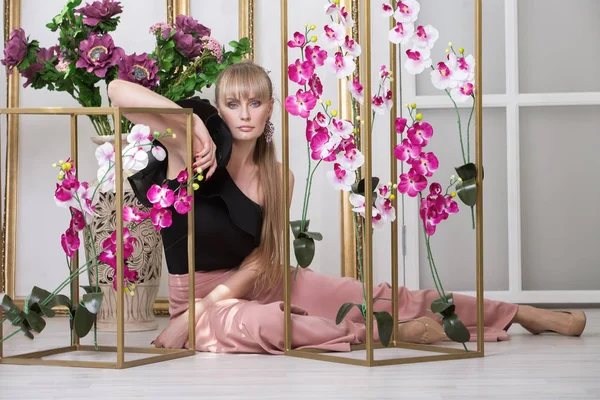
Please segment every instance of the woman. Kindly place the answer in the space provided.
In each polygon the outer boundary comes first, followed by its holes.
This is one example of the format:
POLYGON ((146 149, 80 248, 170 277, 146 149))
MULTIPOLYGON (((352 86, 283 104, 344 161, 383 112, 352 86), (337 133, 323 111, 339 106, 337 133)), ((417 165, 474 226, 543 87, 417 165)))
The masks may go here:
MULTIPOLYGON (((200 351, 280 354, 284 349, 283 299, 281 264, 282 209, 281 164, 277 162, 272 141, 273 127, 270 121, 274 104, 272 84, 264 69, 251 62, 242 62, 229 67, 221 73, 216 83, 215 108, 197 98, 174 103, 138 85, 114 80, 108 88, 113 105, 124 107, 194 107, 194 167, 206 172, 206 180, 195 193, 195 277, 196 349, 200 351)), ((354 308, 340 325, 334 324, 337 311, 344 302, 362 302, 361 282, 350 278, 335 278, 300 269, 292 288, 292 347, 297 348, 310 347, 336 351, 349 351, 350 345, 364 342, 366 332, 360 311, 354 308)), ((170 321, 168 326, 153 342, 156 347, 177 348, 187 347, 188 330, 187 217, 173 213, 173 225, 162 232, 169 274, 170 300, 170 321)), ((581 312, 563 313, 485 300, 485 341, 507 340, 506 330, 513 323, 519 323, 532 332, 552 331, 567 335, 580 336, 585 326, 585 315, 581 312)), ((129 178, 140 200, 146 202, 145 193, 152 183, 176 185, 176 173, 185 168, 186 142, 183 116, 126 115, 134 123, 143 123, 158 131, 170 128, 177 133, 176 138, 162 141, 168 156, 163 162, 154 161, 144 170, 129 178)), ((430 343, 447 340, 437 316, 426 310, 438 294, 432 290, 410 291, 402 286, 399 290, 399 314, 398 339, 409 342, 430 343)), ((474 334, 476 324, 476 303, 473 297, 455 295, 456 312, 474 334)), ((373 291, 373 297, 391 298, 391 285, 379 284, 373 291)), ((375 302, 375 310, 391 309, 390 302, 375 302)), ((294 185, 294 176, 290 173, 290 192, 294 185)))

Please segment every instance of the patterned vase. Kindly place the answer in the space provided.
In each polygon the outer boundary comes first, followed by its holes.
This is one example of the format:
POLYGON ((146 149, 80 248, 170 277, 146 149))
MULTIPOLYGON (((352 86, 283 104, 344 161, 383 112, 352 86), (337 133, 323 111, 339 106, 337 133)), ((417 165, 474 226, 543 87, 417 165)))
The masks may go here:
MULTIPOLYGON (((124 296, 125 332, 155 330, 158 326, 153 311, 154 304, 158 294, 163 262, 163 248, 161 234, 157 232, 149 218, 130 228, 130 234, 135 240, 133 254, 127 259, 128 269, 137 271, 138 277, 134 297, 126 292, 124 296)), ((93 245, 99 250, 102 242, 116 230, 116 194, 110 192, 100 194, 96 207, 96 215, 90 225, 94 241, 89 236, 85 234, 85 247, 87 259, 94 258, 93 245)), ((104 295, 103 305, 97 315, 97 326, 99 331, 117 331, 117 303, 116 292, 113 287, 113 282, 115 271, 105 263, 99 263, 97 274, 93 267, 88 273, 90 285, 95 285, 98 277, 100 287, 104 295)), ((123 206, 135 207, 144 212, 150 211, 137 200, 127 180, 123 180, 123 206)), ((107 142, 114 143, 114 136, 97 136, 91 138, 94 143, 100 145, 107 142)), ((126 144, 126 135, 123 135, 123 143, 126 144)))

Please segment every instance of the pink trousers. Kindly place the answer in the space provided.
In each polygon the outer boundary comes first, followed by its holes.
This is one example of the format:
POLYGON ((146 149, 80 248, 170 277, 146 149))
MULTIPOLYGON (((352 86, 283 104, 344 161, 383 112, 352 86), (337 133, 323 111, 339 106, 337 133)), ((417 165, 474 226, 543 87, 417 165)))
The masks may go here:
MULTIPOLYGON (((343 322, 336 326, 335 320, 339 307, 346 302, 363 303, 362 282, 351 278, 340 278, 318 274, 309 269, 300 269, 295 281, 292 277, 292 347, 298 349, 310 347, 332 351, 350 351, 350 345, 363 343, 366 337, 366 331, 360 310, 355 307, 349 312, 343 322)), ((257 297, 248 299, 234 299, 218 302, 201 315, 196 327, 196 350, 219 353, 262 353, 281 354, 284 350, 284 325, 283 288, 279 288, 257 297)), ((508 340, 506 332, 517 311, 517 305, 485 299, 484 308, 485 341, 508 340)), ((428 310, 432 301, 439 297, 435 290, 420 290, 412 291, 400 286, 399 291, 399 321, 411 320, 423 316, 429 316, 440 322, 439 317, 428 310)), ((170 314, 172 319, 188 310, 188 275, 169 275, 170 299, 170 314)), ((203 298, 218 285, 224 283, 234 271, 195 272, 195 298, 203 298)), ((456 313, 471 332, 471 341, 476 340, 476 303, 474 297, 454 294, 456 313)), ((391 286, 385 282, 374 287, 373 297, 391 299, 391 286)), ((391 300, 377 300, 374 304, 375 311, 391 311, 391 300)), ((374 338, 378 338, 377 328, 374 323, 374 338)))

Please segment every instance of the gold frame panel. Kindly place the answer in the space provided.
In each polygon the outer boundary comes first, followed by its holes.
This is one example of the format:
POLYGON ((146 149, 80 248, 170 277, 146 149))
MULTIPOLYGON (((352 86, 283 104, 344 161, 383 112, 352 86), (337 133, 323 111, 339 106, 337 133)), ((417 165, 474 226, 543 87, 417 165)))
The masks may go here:
MULTIPOLYGON (((2 231, 1 235, 2 249, 0 268, 0 276, 5 279, 0 279, 0 292, 5 292, 14 299, 17 305, 22 306, 25 299, 21 297, 15 297, 15 281, 16 247, 6 246, 7 242, 16 243, 16 236, 17 200, 15 194, 18 181, 18 135, 12 135, 7 137, 7 151, 6 166, 7 172, 5 185, 4 212, 2 219, 2 231), (12 149, 9 153, 8 149, 12 149)), ((240 37, 249 37, 251 44, 251 51, 250 58, 254 58, 254 0, 239 0, 239 27, 240 37)), ((4 0, 4 43, 8 40, 11 31, 21 26, 21 0, 4 0)), ((20 76, 16 74, 6 75, 7 86, 7 108, 18 108, 20 104, 20 76)), ((190 15, 190 0, 166 0, 166 18, 169 23, 173 22, 178 14, 190 15)), ((153 307, 154 315, 168 315, 168 298, 157 298, 153 307)), ((19 119, 17 114, 7 114, 7 129, 11 132, 19 132, 19 119)), ((65 310, 59 310, 60 314, 68 315, 65 310)))
MULTIPOLYGON (((188 299, 190 312, 188 324, 188 337, 189 349, 165 349, 134 347, 125 347, 124 323, 124 258, 117 256, 116 274, 117 284, 117 346, 101 346, 97 349, 92 346, 81 345, 79 336, 73 332, 70 346, 11 356, 3 357, 2 327, 0 323, 0 364, 37 365, 121 369, 144 365, 194 355, 195 351, 195 263, 194 250, 195 236, 193 227, 194 209, 188 211, 188 268, 189 276, 188 299), (61 360, 48 360, 43 357, 75 351, 87 351, 116 352, 117 362, 61 360), (151 357, 130 361, 125 360, 125 353, 134 353, 151 354, 151 357)), ((192 134, 193 116, 193 109, 111 107, 49 108, 0 108, 0 115, 5 114, 17 118, 21 115, 58 115, 70 117, 71 135, 71 158, 76 165, 78 158, 78 116, 99 115, 112 115, 115 121, 120 121, 123 114, 138 113, 186 114, 186 140, 187 144, 186 163, 188 170, 192 170, 193 160, 193 138, 192 134)), ((116 157, 115 169, 120 172, 115 175, 116 209, 123 209, 123 174, 121 157, 116 157)), ((7 170, 7 182, 13 183, 8 186, 7 194, 17 203, 18 195, 15 172, 7 170)), ((123 218, 119 216, 116 220, 117 242, 117 254, 123 254, 123 218)), ((71 281, 72 303, 79 303, 79 274, 71 281)), ((121 155, 122 147, 121 124, 115 124, 115 152, 121 155)), ((15 156, 19 148, 7 146, 7 160, 15 156)), ((9 129, 7 133, 7 140, 18 138, 18 131, 9 129)), ((78 270, 79 251, 75 251, 72 269, 78 270)), ((7 248, 15 247, 16 241, 9 237, 5 244, 7 248)), ((193 196, 193 188, 188 186, 188 195, 193 196)), ((16 216, 9 221, 16 224, 16 216)), ((0 276, 0 284, 5 280, 0 276)), ((9 229, 14 228, 8 224, 9 229)), ((16 330, 11 335, 20 331, 16 330)))
MULTIPOLYGON (((374 350, 385 348, 373 339, 373 318, 366 318, 366 340, 364 344, 352 346, 352 350, 366 350, 366 359, 360 359, 328 354, 318 349, 292 350, 291 334, 292 330, 291 309, 291 278, 289 273, 284 273, 284 331, 285 355, 294 357, 363 366, 379 366, 484 357, 483 282, 483 187, 482 174, 478 174, 476 180, 478 188, 476 214, 476 292, 477 314, 477 349, 468 351, 442 346, 408 344, 397 341, 395 333, 389 347, 438 353, 440 354, 388 359, 374 359, 374 350)), ((475 84, 479 94, 476 98, 475 143, 477 171, 481 171, 483 163, 482 138, 482 71, 481 67, 482 55, 482 0, 475 0, 475 55, 476 61, 475 84)), ((365 157, 363 178, 365 179, 365 193, 372 192, 372 148, 371 144, 372 110, 370 101, 365 101, 361 115, 364 122, 364 130, 362 142, 362 151, 365 157)), ((372 230, 366 229, 362 238, 364 245, 363 257, 366 305, 366 315, 373 315, 373 255, 372 230)), ((358 3, 351 2, 353 15, 359 15, 364 18, 353 18, 359 25, 358 29, 361 47, 368 50, 371 46, 371 0, 361 0, 362 9, 358 10, 358 3)), ((398 325, 398 255, 397 244, 398 226, 397 221, 391 225, 392 233, 392 281, 393 327, 398 325)), ((284 202, 288 205, 290 200, 289 179, 289 121, 287 113, 282 113, 282 151, 284 202)), ((280 0, 281 14, 280 34, 282 55, 281 64, 282 71, 286 70, 288 63, 287 39, 288 35, 288 0, 280 0)), ((289 210, 286 206, 284 212, 284 220, 288 221, 283 231, 284 255, 284 272, 290 269, 290 243, 289 210)), ((361 73, 365 93, 371 93, 371 59, 366 57, 362 60, 361 73)), ((372 226, 372 196, 366 196, 364 226, 372 226)), ((341 230, 343 245, 354 238, 343 214, 341 230)), ((394 45, 390 44, 390 54, 392 75, 396 78, 397 51, 394 45)), ((289 92, 286 74, 281 75, 282 98, 286 98, 289 92)), ((391 118, 390 141, 393 149, 397 141, 394 126, 394 118, 391 118)), ((347 258, 342 266, 342 275, 354 272, 347 258)), ((390 155, 390 170, 393 176, 397 176, 396 163, 390 155)), ((340 95, 340 107, 348 113, 347 100, 340 95)), ((347 252, 342 254, 342 259, 353 256, 347 252)), ((341 0, 347 7, 349 1, 341 0)), ((394 96, 398 95, 394 89, 394 96)))

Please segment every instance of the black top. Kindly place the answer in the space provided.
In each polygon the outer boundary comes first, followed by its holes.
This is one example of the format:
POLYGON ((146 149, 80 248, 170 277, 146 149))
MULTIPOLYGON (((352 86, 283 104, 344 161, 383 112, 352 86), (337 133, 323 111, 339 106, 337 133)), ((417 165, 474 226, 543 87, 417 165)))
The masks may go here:
MULTIPOLYGON (((201 117, 217 147, 218 168, 210 179, 200 182, 200 188, 194 192, 195 270, 205 271, 236 268, 260 243, 263 216, 261 207, 245 195, 236 185, 226 168, 231 151, 231 133, 210 104, 197 98, 177 102, 183 107, 194 108, 194 113, 201 117)), ((161 230, 168 271, 172 274, 188 274, 187 240, 188 216, 177 213, 171 206, 172 225, 161 230)), ((128 178, 139 201, 148 207, 152 206, 145 195, 152 184, 167 185, 171 189, 176 189, 179 185, 178 181, 166 179, 167 174, 168 156, 162 161, 157 161, 150 152, 148 167, 128 178)))

